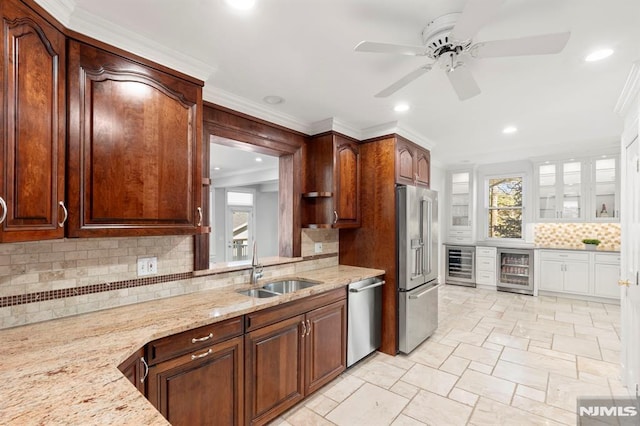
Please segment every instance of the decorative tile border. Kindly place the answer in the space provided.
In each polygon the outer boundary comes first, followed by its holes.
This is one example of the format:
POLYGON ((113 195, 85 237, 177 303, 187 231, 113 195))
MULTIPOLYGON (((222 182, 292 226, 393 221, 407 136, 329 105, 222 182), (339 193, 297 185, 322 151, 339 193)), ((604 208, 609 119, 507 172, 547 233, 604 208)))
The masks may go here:
POLYGON ((0 308, 45 301, 85 295, 109 291, 125 289, 169 282, 189 279, 194 276, 191 272, 181 273, 150 277, 141 278, 105 283, 89 285, 80 287, 74 287, 62 289, 37 292, 20 295, 8 296, 0 297, 0 308))

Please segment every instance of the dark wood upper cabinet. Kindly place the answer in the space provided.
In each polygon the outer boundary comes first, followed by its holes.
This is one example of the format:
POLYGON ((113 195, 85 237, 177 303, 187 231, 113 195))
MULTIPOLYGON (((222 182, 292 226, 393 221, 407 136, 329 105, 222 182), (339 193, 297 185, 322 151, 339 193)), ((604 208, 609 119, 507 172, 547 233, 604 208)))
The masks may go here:
POLYGON ((358 142, 345 136, 333 132, 311 137, 307 144, 305 158, 304 189, 302 211, 302 221, 303 227, 317 228, 347 228, 358 227, 360 223, 360 158, 358 142))
POLYGON ((408 185, 412 185, 430 187, 430 151, 419 146, 397 135, 395 137, 396 156, 395 160, 396 178, 396 183, 408 185))
POLYGON ((0 218, 4 218, 0 227, 0 242, 9 242, 63 238, 65 229, 58 223, 64 221, 65 147, 65 35, 29 8, 17 1, 3 0, 0 4, 3 24, 2 33, 2 58, 0 62, 0 90, 2 102, 2 118, 0 124, 0 218))
POLYGON ((68 44, 68 83, 69 125, 68 186, 69 218, 68 237, 164 235, 171 234, 196 234, 202 225, 202 88, 197 84, 91 45, 71 39, 68 44))

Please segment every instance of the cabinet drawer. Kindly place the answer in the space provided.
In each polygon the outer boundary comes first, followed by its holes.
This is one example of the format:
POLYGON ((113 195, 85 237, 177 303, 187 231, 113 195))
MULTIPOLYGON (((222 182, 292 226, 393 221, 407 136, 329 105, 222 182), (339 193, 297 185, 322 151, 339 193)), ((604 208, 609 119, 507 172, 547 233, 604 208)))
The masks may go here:
POLYGON ((471 235, 471 230, 449 230, 449 235, 453 237, 455 236, 470 237, 471 235))
POLYGON ((569 251, 555 251, 541 250, 540 254, 540 258, 546 260, 551 260, 564 261, 568 260, 575 261, 580 261, 589 262, 589 253, 585 253, 569 251))
POLYGON ((478 271, 476 275, 476 283, 479 284, 494 285, 496 284, 495 271, 478 271))
POLYGON ((605 263, 616 264, 620 264, 620 255, 618 254, 595 254, 595 263, 605 263))
POLYGON ((495 260, 497 253, 497 249, 494 247, 476 247, 476 256, 478 257, 482 256, 486 257, 490 257, 494 259, 495 260))
POLYGON ((491 272, 491 271, 495 272, 496 268, 496 262, 495 258, 483 257, 477 257, 476 260, 476 267, 477 271, 487 271, 491 272))
POLYGON ((453 243, 467 243, 471 242, 471 236, 461 237, 463 236, 449 236, 447 240, 448 242, 453 243))
POLYGON ((204 348, 242 334, 244 333, 243 324, 243 316, 239 316, 225 321, 201 327, 156 340, 147 345, 147 355, 149 364, 155 364, 161 361, 173 358, 179 355, 204 348))
POLYGON ((312 310, 332 303, 346 298, 347 287, 341 288, 314 295, 290 302, 277 306, 252 313, 246 315, 246 328, 247 332, 284 320, 288 318, 308 312, 312 310))

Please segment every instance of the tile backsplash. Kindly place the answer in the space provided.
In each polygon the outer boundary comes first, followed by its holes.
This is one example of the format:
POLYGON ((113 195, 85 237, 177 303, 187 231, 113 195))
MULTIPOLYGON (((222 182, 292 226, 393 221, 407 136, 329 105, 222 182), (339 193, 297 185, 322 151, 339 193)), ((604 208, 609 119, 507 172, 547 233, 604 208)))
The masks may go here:
MULTIPOLYGON (((0 244, 0 302, 0 328, 4 328, 156 299, 248 282, 248 270, 197 277, 192 277, 194 257, 193 248, 193 238, 189 236, 170 236, 164 237, 69 239, 33 242, 0 244), (137 278, 137 258, 155 256, 158 260, 158 274, 151 277, 137 278)), ((265 267, 265 278, 281 276, 338 264, 338 230, 326 230, 304 229, 302 233, 302 257, 315 257, 314 242, 323 242, 322 255, 329 256, 321 259, 310 259, 295 263, 265 267)))
POLYGON ((621 241, 621 229, 619 223, 539 223, 535 225, 535 237, 534 241, 537 245, 579 248, 583 247, 582 239, 598 239, 602 242, 599 247, 608 250, 619 250, 621 241))

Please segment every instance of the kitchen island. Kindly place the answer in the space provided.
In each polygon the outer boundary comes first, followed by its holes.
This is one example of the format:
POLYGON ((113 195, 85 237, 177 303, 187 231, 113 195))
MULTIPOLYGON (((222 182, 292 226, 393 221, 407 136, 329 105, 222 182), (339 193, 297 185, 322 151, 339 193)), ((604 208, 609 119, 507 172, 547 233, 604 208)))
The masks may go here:
POLYGON ((295 274, 296 278, 319 281, 318 285, 281 296, 259 299, 238 294, 236 290, 249 288, 248 283, 194 293, 8 329, 0 330, 1 347, 0 352, 0 393, 3 402, 0 408, 0 424, 167 424, 166 420, 151 404, 122 374, 117 367, 133 353, 151 341, 192 329, 346 286, 350 283, 385 274, 381 270, 339 265, 295 274))

